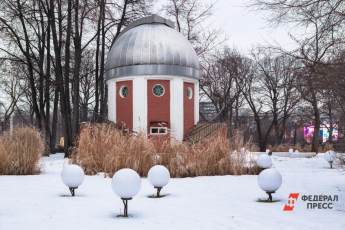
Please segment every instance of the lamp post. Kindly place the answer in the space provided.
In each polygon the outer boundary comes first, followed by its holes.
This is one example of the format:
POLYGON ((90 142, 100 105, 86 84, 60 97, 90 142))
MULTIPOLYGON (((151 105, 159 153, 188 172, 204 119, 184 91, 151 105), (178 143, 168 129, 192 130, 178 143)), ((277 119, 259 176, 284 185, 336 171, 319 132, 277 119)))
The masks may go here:
POLYGON ((71 165, 64 165, 63 168, 61 175, 62 180, 64 184, 68 187, 70 191, 72 196, 75 196, 75 190, 82 184, 85 175, 83 170, 80 166, 73 164, 69 164, 71 165))
POLYGON ((163 187, 167 185, 169 182, 170 178, 170 174, 169 170, 165 167, 161 165, 156 165, 151 168, 148 173, 148 179, 152 186, 156 189, 157 189, 156 198, 160 198, 161 197, 160 193, 163 187))
POLYGON ((268 168, 270 169, 266 169, 261 172, 258 177, 258 184, 260 188, 268 194, 268 197, 269 195, 268 201, 272 202, 273 201, 272 194, 276 192, 280 187, 282 183, 282 177, 280 173, 274 168, 268 168))
POLYGON ((141 184, 141 180, 140 177, 137 172, 131 169, 127 168, 119 170, 115 173, 112 179, 112 188, 115 194, 117 194, 121 199, 123 203, 124 207, 124 213, 123 217, 128 217, 128 201, 130 200, 139 192, 141 184))
POLYGON ((331 170, 333 168, 333 164, 336 158, 336 153, 334 151, 330 150, 331 151, 327 151, 324 155, 324 158, 330 165, 331 170))
POLYGON ((256 162, 259 167, 264 169, 269 168, 273 167, 272 166, 272 161, 271 157, 267 154, 260 154, 259 157, 258 157, 256 162))

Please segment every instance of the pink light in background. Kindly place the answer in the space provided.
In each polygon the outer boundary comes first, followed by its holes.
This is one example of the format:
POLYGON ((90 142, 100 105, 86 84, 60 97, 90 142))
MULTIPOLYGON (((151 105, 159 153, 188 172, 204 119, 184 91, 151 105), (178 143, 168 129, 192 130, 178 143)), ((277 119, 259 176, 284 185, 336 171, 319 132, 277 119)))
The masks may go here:
MULTIPOLYGON (((314 128, 314 126, 312 125, 307 125, 305 126, 304 127, 304 138, 307 143, 311 143, 313 138, 314 128)), ((329 138, 330 133, 329 130, 329 124, 327 124, 321 126, 319 135, 323 143, 327 142, 329 138)), ((333 141, 337 141, 339 135, 337 126, 335 124, 335 126, 333 129, 332 136, 333 141)))

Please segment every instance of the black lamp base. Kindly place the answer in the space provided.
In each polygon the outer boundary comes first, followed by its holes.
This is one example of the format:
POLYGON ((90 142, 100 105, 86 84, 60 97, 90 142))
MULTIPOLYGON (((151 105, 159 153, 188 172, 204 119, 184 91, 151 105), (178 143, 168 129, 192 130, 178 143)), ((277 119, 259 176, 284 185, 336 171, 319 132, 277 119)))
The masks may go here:
POLYGON ((128 217, 128 201, 132 199, 133 198, 121 198, 123 202, 124 206, 124 213, 123 217, 128 217))

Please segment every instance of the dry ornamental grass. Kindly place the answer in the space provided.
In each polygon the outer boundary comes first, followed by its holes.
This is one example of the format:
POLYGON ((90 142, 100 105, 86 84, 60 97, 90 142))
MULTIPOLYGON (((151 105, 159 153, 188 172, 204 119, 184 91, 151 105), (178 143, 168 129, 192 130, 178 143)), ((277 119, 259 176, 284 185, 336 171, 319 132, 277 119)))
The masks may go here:
POLYGON ((0 138, 0 175, 28 175, 37 173, 39 171, 38 164, 44 150, 44 144, 39 132, 35 129, 26 127, 27 128, 18 128, 14 129, 12 135, 8 132, 3 134, 0 138))
POLYGON ((215 175, 229 175, 256 174, 258 170, 246 150, 253 146, 243 142, 240 135, 235 135, 230 144, 226 136, 226 131, 223 130, 199 143, 192 145, 188 143, 182 143, 165 138, 161 138, 147 139, 145 135, 130 135, 124 134, 117 130, 113 125, 105 124, 98 124, 96 125, 87 125, 81 132, 78 143, 72 158, 72 161, 82 166, 87 174, 92 175, 101 172, 111 176, 118 170, 122 168, 131 168, 135 170, 142 176, 146 176, 148 171, 153 165, 160 164, 165 165, 169 170, 172 177, 208 176, 215 175))

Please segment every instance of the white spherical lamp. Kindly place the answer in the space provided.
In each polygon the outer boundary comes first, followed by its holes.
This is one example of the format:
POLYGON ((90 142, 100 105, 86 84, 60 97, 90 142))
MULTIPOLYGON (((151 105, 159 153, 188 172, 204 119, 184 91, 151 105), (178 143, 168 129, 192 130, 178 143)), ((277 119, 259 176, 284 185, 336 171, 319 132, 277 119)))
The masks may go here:
POLYGON ((290 154, 294 152, 295 151, 291 148, 290 147, 289 152, 290 154))
POLYGON ((75 189, 76 189, 82 184, 85 175, 83 170, 80 166, 73 164, 69 164, 71 165, 64 165, 61 173, 61 177, 64 184, 69 188, 72 195, 73 196, 75 196, 75 189))
POLYGON ((270 156, 274 153, 269 149, 266 149, 266 154, 270 156))
POLYGON ((272 194, 276 192, 280 187, 282 183, 282 177, 280 173, 274 168, 268 168, 270 169, 266 169, 261 172, 258 177, 258 184, 260 188, 268 194, 269 198, 268 200, 272 202, 272 194))
POLYGON ((128 201, 130 200, 139 192, 141 184, 141 180, 140 177, 137 172, 131 169, 127 168, 119 170, 115 173, 112 179, 112 188, 114 192, 115 193, 122 199, 124 206, 124 217, 128 217, 128 201))
POLYGON ((257 159, 257 164, 259 167, 264 169, 272 167, 272 161, 271 157, 266 154, 261 154, 257 159))
POLYGON ((161 189, 169 183, 170 178, 170 174, 169 170, 165 167, 161 165, 156 165, 151 168, 148 173, 148 177, 147 175, 149 181, 152 185, 153 187, 157 189, 157 196, 155 197, 160 197, 160 193, 161 189))
POLYGON ((336 153, 334 151, 330 150, 331 151, 327 151, 324 155, 324 159, 330 164, 330 168, 333 168, 333 162, 335 161, 336 157, 336 153))

